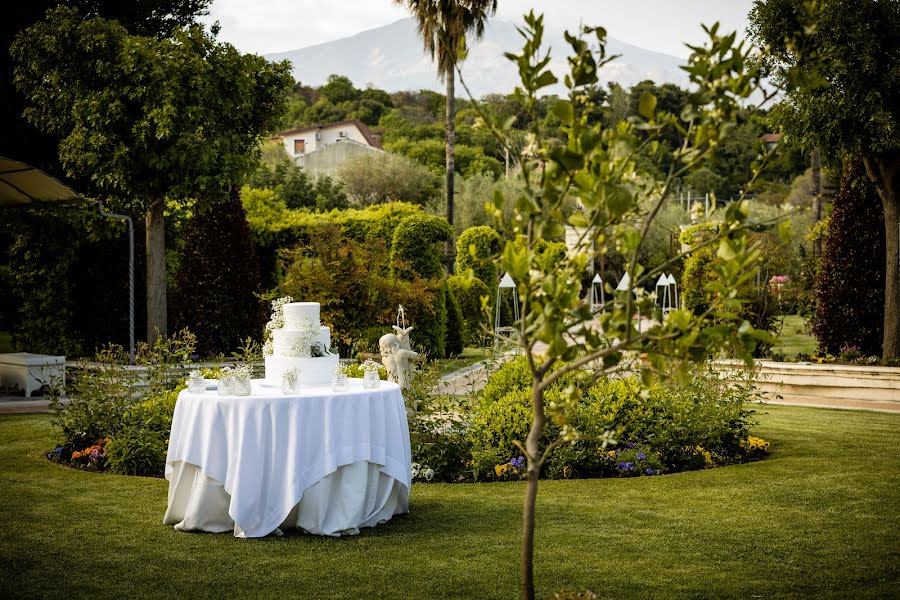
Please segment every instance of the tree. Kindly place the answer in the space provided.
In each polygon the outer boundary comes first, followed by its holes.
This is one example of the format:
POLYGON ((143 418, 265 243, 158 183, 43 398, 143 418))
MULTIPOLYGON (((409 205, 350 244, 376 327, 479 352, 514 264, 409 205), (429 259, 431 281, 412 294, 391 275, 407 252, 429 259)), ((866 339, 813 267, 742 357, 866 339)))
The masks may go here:
POLYGON ((833 210, 829 217, 821 264, 815 285, 817 301, 813 330, 822 352, 838 355, 844 346, 856 346, 867 356, 877 354, 882 344, 884 277, 884 232, 880 202, 860 158, 848 160, 843 174, 839 191, 833 202, 833 210))
POLYGON ((430 204, 439 194, 440 182, 438 177, 426 167, 409 158, 398 154, 383 153, 355 157, 342 165, 337 176, 347 193, 357 205, 364 206, 395 201, 401 201, 421 205, 430 204))
POLYGON ((238 188, 233 187, 226 199, 213 205, 200 206, 188 221, 176 278, 175 303, 175 320, 178 329, 185 328, 197 333, 197 351, 204 356, 231 353, 246 338, 258 339, 265 323, 263 306, 257 297, 261 290, 259 263, 238 188))
POLYGON ((122 2, 118 0, 31 0, 15 4, 13 8, 4 12, 3 18, 0 22, 0 98, 4 98, 0 105, 0 155, 15 158, 38 167, 62 179, 66 175, 60 164, 57 152, 58 139, 35 128, 21 117, 27 103, 24 95, 17 91, 13 83, 13 63, 9 50, 17 34, 42 19, 48 10, 63 4, 71 6, 84 16, 99 16, 117 21, 132 34, 159 37, 166 36, 173 28, 193 25, 197 16, 205 13, 210 0, 143 0, 139 2, 122 2))
POLYGON ((798 0, 757 0, 750 14, 750 33, 759 43, 770 48, 767 66, 787 88, 789 102, 782 114, 781 124, 806 150, 820 148, 824 156, 833 160, 850 155, 859 155, 881 201, 884 218, 886 262, 882 354, 884 358, 900 357, 900 200, 898 196, 900 177, 900 70, 900 4, 894 1, 862 0, 855 2, 825 0, 815 3, 798 0))
POLYGON ((455 70, 465 50, 466 37, 471 31, 477 40, 482 37, 486 20, 496 12, 497 0, 395 0, 396 3, 407 6, 417 21, 419 30, 425 49, 437 63, 438 76, 446 82, 447 89, 446 110, 446 173, 447 219, 452 227, 453 222, 454 202, 454 168, 455 100, 455 70))
POLYGON ((146 226, 148 339, 166 332, 166 282, 164 214, 165 198, 213 197, 236 184, 256 164, 259 138, 280 115, 285 91, 290 83, 287 62, 275 65, 256 55, 243 55, 197 26, 174 30, 170 37, 159 38, 133 35, 116 22, 100 18, 84 19, 72 8, 60 7, 18 36, 12 48, 16 85, 30 100, 24 116, 36 126, 60 137, 59 158, 68 175, 82 177, 89 192, 123 210, 145 212, 146 226))
MULTIPOLYGON (((666 265, 651 270, 639 262, 642 245, 674 182, 709 158, 714 147, 726 138, 741 104, 758 88, 758 79, 747 72, 743 44, 734 45, 735 34, 718 35, 718 25, 708 29, 708 46, 695 49, 687 68, 694 89, 684 114, 688 135, 676 150, 663 180, 658 182, 637 155, 658 156, 656 146, 666 128, 679 126, 676 116, 656 110, 656 98, 649 92, 639 98, 640 119, 608 128, 587 121, 593 110, 582 90, 598 83, 597 70, 610 60, 605 54, 606 32, 601 28, 583 28, 587 40, 566 34, 574 55, 567 60, 571 70, 564 78, 570 97, 555 101, 550 108, 562 124, 562 145, 542 140, 539 125, 532 126, 533 143, 516 154, 525 190, 516 197, 512 236, 521 236, 522 242, 507 241, 497 265, 513 278, 522 309, 516 337, 532 378, 532 424, 524 443, 517 444, 527 461, 521 561, 521 593, 526 600, 535 598, 533 567, 536 500, 541 469, 555 447, 580 438, 570 419, 570 409, 577 405, 581 386, 573 383, 546 405, 544 392, 563 377, 592 380, 623 361, 623 351, 646 352, 648 366, 637 365, 646 379, 663 370, 672 358, 681 376, 687 376, 692 361, 703 361, 718 349, 729 348, 749 363, 758 334, 748 323, 737 324, 734 314, 741 304, 735 290, 755 277, 756 252, 748 234, 748 203, 735 201, 726 212, 718 230, 687 252, 717 247, 717 281, 712 283, 709 307, 699 315, 685 309, 673 311, 664 321, 651 297, 633 293, 657 278, 666 265), (593 323, 595 317, 579 286, 588 263, 599 258, 597 249, 609 241, 624 254, 631 277, 630 288, 608 303, 597 328, 593 323), (540 247, 562 235, 567 224, 584 232, 574 251, 541 261, 540 247), (649 328, 635 328, 633 318, 636 312, 657 315, 659 323, 649 328), (542 449, 540 443, 551 418, 562 434, 542 449), (568 209, 575 202, 583 208, 577 212, 568 209)), ((541 50, 543 18, 530 13, 520 31, 526 39, 521 53, 508 55, 518 67, 522 84, 516 91, 529 111, 536 109, 540 90, 559 81, 548 67, 551 58, 541 50)), ((501 139, 508 135, 509 123, 493 119, 490 125, 501 139)), ((500 197, 488 208, 495 217, 501 217, 500 197)))

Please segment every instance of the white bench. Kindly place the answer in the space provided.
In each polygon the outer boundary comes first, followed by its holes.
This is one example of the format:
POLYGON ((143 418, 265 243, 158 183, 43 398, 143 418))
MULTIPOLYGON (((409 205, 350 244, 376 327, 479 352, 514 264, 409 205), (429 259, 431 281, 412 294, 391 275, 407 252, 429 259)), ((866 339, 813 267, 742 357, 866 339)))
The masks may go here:
POLYGON ((0 353, 0 385, 8 389, 13 383, 19 388, 24 389, 26 397, 30 398, 33 391, 40 389, 43 385, 58 384, 63 390, 65 386, 65 356, 54 356, 20 352, 16 353, 0 353))

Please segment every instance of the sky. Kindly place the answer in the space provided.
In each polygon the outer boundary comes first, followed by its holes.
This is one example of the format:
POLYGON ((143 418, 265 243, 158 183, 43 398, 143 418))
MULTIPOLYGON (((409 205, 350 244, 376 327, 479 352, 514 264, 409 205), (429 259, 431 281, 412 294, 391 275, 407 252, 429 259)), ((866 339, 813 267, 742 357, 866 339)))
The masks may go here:
MULTIPOLYGON (((720 21, 724 31, 739 30, 742 36, 753 0, 499 0, 497 18, 518 22, 529 9, 544 13, 548 25, 576 28, 580 21, 587 25, 603 25, 611 37, 648 49, 683 58, 690 53, 684 46, 684 42, 699 42, 705 39, 699 24, 720 21)), ((389 0, 213 0, 209 15, 200 20, 206 23, 220 22, 220 40, 230 43, 241 51, 261 54, 290 50, 339 39, 410 16, 406 9, 389 0)))

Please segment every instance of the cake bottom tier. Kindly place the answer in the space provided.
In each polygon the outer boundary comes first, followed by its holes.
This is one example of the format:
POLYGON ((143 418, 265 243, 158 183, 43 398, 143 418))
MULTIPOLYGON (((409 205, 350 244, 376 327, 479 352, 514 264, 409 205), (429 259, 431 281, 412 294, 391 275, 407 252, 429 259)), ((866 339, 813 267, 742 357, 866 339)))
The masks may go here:
POLYGON ((339 362, 339 357, 336 353, 328 356, 307 358, 291 357, 286 357, 274 355, 265 357, 265 379, 268 384, 281 386, 283 374, 286 370, 295 369, 299 370, 299 387, 305 387, 326 386, 330 384, 333 372, 339 362))

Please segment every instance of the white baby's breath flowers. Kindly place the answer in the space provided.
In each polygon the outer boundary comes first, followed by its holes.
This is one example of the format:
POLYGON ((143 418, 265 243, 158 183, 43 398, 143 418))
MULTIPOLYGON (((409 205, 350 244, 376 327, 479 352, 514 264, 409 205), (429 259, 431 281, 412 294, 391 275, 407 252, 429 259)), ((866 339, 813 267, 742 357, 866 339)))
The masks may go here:
POLYGON ((197 369, 193 370, 191 370, 189 374, 189 379, 194 380, 200 380, 204 378, 201 370, 197 369))

